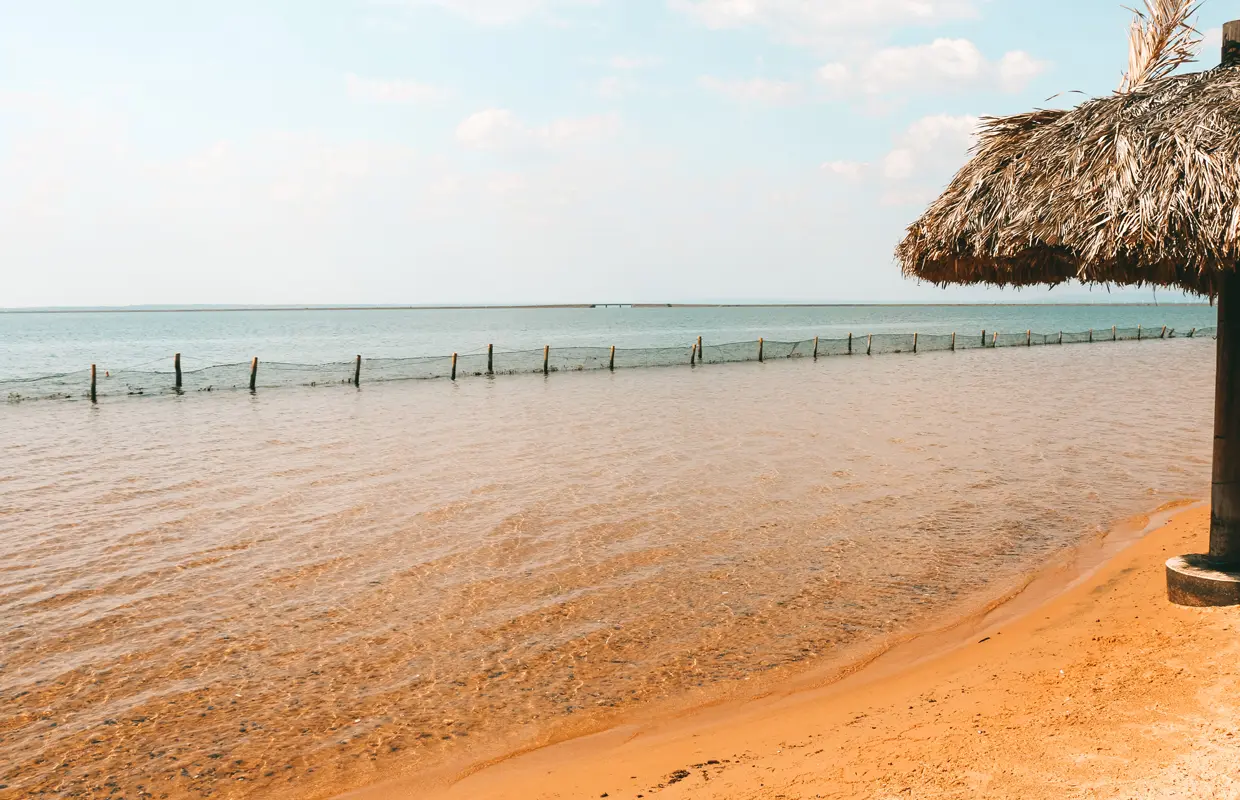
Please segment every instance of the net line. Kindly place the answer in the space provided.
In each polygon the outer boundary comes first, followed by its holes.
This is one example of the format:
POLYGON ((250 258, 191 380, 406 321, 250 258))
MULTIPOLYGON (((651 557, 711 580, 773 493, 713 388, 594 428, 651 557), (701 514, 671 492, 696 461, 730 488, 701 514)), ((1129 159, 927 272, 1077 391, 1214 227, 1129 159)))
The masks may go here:
MULTIPOLYGON (((99 366, 95 369, 96 397, 127 397, 250 389, 266 389, 291 386, 347 385, 410 380, 461 379, 478 377, 652 367, 693 366, 799 358, 816 358, 1004 348, 1216 337, 1216 327, 1196 328, 1186 332, 1162 327, 1138 327, 1069 332, 995 332, 941 334, 885 333, 787 341, 761 339, 717 344, 693 342, 682 346, 638 348, 580 346, 550 347, 535 350, 482 347, 467 352, 438 356, 357 358, 353 360, 307 364, 275 361, 240 362, 182 366, 178 388, 172 356, 114 370, 99 366)), ((0 397, 12 402, 39 399, 90 399, 91 372, 89 368, 33 377, 0 379, 0 397)))

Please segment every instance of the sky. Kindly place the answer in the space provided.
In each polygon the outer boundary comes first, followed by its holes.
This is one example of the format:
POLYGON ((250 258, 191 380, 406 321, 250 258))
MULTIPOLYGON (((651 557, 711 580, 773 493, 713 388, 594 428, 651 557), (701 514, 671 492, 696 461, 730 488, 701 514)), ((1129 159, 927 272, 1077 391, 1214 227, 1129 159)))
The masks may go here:
MULTIPOLYGON (((979 117, 1068 104, 1116 89, 1126 63, 1128 11, 1112 0, 382 0, 222 0, 195 4, 150 0, 0 0, 0 307, 165 304, 431 304, 595 302, 941 302, 1046 300, 1047 290, 939 289, 902 278, 891 253, 904 231, 964 161, 979 117)), ((1221 22, 1240 14, 1236 3, 1210 0, 1199 14, 1204 68, 1217 64, 1221 22)), ((1065 298, 1150 298, 1070 288, 1054 290, 1065 298)))

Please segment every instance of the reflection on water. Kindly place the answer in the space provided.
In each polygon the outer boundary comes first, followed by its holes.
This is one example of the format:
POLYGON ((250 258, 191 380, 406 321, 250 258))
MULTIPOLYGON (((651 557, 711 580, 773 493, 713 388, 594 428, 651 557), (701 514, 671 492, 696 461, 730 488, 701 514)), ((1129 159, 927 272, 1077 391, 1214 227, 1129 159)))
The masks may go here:
POLYGON ((145 796, 319 795, 399 770, 415 770, 589 726, 652 699, 681 696, 831 655, 1000 591, 1051 553, 1110 522, 1173 498, 1204 495, 1208 486, 1213 342, 1181 341, 809 361, 413 384, 152 400, 117 405, 23 404, 0 407, 0 698, 0 797, 38 793, 145 796))

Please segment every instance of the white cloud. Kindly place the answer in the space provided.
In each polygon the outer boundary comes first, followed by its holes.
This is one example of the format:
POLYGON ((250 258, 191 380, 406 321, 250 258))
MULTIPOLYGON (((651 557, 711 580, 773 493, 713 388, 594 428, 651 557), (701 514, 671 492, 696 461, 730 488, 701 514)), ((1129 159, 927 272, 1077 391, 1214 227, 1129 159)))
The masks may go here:
POLYGON ((487 179, 485 185, 486 191, 494 195, 506 195, 520 193, 528 188, 528 181, 525 175, 513 173, 501 173, 487 179))
POLYGON ((512 23, 534 15, 550 11, 554 7, 589 5, 596 5, 599 0, 395 0, 391 5, 416 6, 436 6, 457 14, 477 23, 487 25, 500 25, 512 23))
POLYGON ((965 163, 970 149, 975 144, 979 118, 971 116, 953 116, 941 114, 920 118, 896 138, 895 146, 882 160, 882 174, 887 183, 880 199, 883 205, 923 205, 937 196, 951 175, 965 163))
POLYGON ((510 110, 490 109, 470 115, 457 126, 456 135, 458 142, 476 149, 500 149, 527 135, 527 129, 510 110))
POLYGON ((1045 72, 1048 66, 1047 62, 1038 61, 1023 51, 1010 51, 1004 55, 999 63, 998 75, 1000 88, 1004 91, 1014 93, 1022 91, 1032 79, 1045 72))
POLYGON ((830 161, 822 164, 820 168, 825 171, 833 175, 852 180, 856 180, 862 178, 869 170, 870 164, 866 162, 844 161, 830 161))
POLYGON ((657 66, 662 63, 662 59, 654 56, 614 56, 607 62, 612 69, 629 71, 645 69, 657 66))
POLYGON ((536 127, 527 125, 508 109, 488 109, 471 115, 459 124, 456 131, 456 139, 464 146, 480 150, 495 150, 555 149, 607 138, 614 134, 620 127, 620 117, 614 113, 556 120, 545 126, 536 127))
POLYGON ((716 29, 750 27, 765 28, 793 43, 806 44, 847 41, 859 33, 876 32, 893 25, 932 24, 946 20, 972 17, 976 15, 977 0, 671 0, 672 7, 689 15, 708 27, 716 29))
POLYGON ((612 100, 634 93, 638 88, 638 84, 631 79, 621 76, 608 76, 599 80, 595 85, 595 93, 602 98, 612 100))
POLYGON ((860 92, 872 95, 927 90, 973 89, 991 87, 1010 92, 1020 91, 1030 80, 1043 72, 1047 65, 1020 51, 1010 51, 997 62, 988 61, 972 42, 966 39, 937 39, 929 44, 906 47, 890 47, 879 50, 855 65, 836 62, 825 65, 818 72, 819 79, 825 84, 841 92, 860 92))
POLYGON ((920 118, 894 138, 892 148, 876 163, 843 160, 829 161, 821 165, 821 170, 835 177, 852 181, 873 178, 880 191, 879 200, 884 205, 922 205, 937 196, 948 177, 964 163, 975 141, 979 121, 977 117, 940 114, 920 118))
POLYGON ((406 80, 387 80, 363 78, 351 73, 346 76, 347 91, 350 97, 356 100, 372 103, 404 104, 440 101, 451 96, 451 91, 442 87, 406 80))
POLYGON ((940 114, 920 118, 896 138, 896 145, 883 160, 883 176, 893 180, 908 180, 919 174, 963 164, 968 151, 976 140, 976 134, 979 118, 972 116, 954 116, 940 114))
POLYGON ((796 99, 801 94, 801 87, 795 83, 759 78, 745 80, 729 81, 711 76, 704 76, 698 80, 703 87, 738 102, 776 105, 789 102, 796 99))
POLYGON ((1221 59, 1222 41, 1222 31, 1221 26, 1205 30, 1200 46, 1198 58, 1203 66, 1212 67, 1221 59))
MULTIPOLYGON (((0 261, 6 265, 5 305, 179 303, 522 303, 620 301, 786 300, 791 296, 837 301, 943 299, 884 266, 913 209, 879 207, 935 188, 939 173, 921 171, 933 158, 915 153, 916 176, 904 182, 884 179, 878 157, 858 185, 840 187, 818 170, 796 175, 745 161, 698 164, 679 150, 573 151, 556 158, 481 170, 475 159, 417 153, 378 142, 334 139, 312 134, 259 134, 202 146, 195 156, 168 161, 145 141, 130 138, 139 126, 103 102, 91 114, 6 113, 6 147, 0 150, 0 261), (805 267, 805 253, 826 253, 825 266, 805 267), (763 282, 754 284, 754 263, 764 264, 763 282)), ((590 125, 560 125, 558 136, 590 125)))
POLYGON ((845 64, 836 62, 838 63, 829 63, 825 65, 818 70, 818 77, 826 84, 843 88, 852 80, 852 69, 845 64))

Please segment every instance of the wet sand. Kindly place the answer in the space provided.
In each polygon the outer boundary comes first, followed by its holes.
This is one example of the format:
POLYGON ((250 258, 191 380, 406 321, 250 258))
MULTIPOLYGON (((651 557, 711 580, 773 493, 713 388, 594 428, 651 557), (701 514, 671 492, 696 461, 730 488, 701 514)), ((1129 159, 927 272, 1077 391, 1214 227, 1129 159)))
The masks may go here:
POLYGON ((352 800, 534 798, 895 798, 1240 797, 1240 609, 1185 609, 1166 602, 1163 563, 1169 556, 1206 549, 1209 509, 1197 506, 1151 524, 1154 529, 1129 547, 1122 535, 1051 569, 1005 605, 935 636, 897 647, 840 682, 808 689, 792 687, 757 700, 724 704, 667 719, 633 723, 495 763, 463 777, 442 775, 397 781, 348 795, 352 800), (1091 563, 1098 555, 1109 556, 1099 567, 1091 563))

